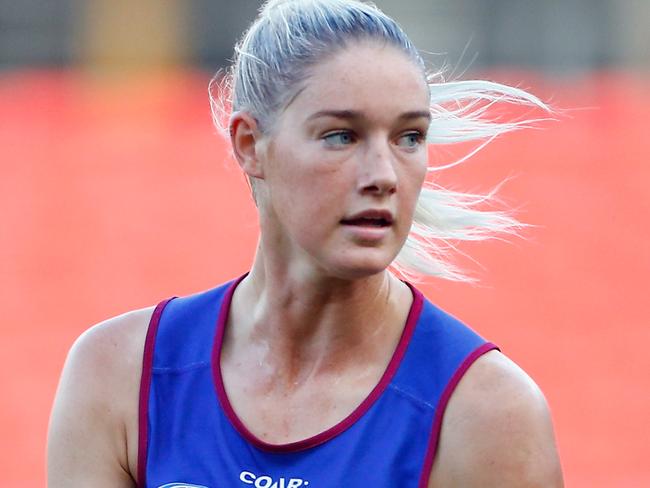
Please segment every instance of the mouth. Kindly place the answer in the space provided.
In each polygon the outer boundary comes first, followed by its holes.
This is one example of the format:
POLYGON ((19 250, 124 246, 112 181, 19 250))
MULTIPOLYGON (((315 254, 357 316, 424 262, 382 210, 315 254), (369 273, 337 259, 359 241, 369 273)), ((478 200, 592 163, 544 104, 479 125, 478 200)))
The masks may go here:
POLYGON ((341 220, 341 225, 372 228, 383 228, 392 226, 393 222, 393 218, 390 212, 386 211, 370 210, 372 211, 367 211, 356 214, 348 218, 341 220))
POLYGON ((381 218, 377 219, 369 218, 358 218, 356 219, 343 220, 340 222, 344 225, 352 226, 369 227, 376 227, 380 228, 384 227, 388 227, 392 224, 388 220, 381 218))

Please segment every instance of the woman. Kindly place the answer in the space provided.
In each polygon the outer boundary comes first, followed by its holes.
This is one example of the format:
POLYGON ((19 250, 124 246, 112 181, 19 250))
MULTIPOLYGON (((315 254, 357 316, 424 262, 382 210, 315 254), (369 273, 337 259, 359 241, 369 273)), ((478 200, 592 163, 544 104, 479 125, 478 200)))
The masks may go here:
POLYGON ((255 261, 247 275, 217 288, 114 318, 89 330, 75 344, 67 361, 53 410, 49 441, 50 487, 309 487, 562 487, 562 478, 546 401, 531 379, 491 344, 426 300, 416 289, 387 270, 391 264, 404 273, 460 279, 460 273, 441 258, 438 237, 475 239, 517 227, 506 215, 475 210, 476 198, 423 185, 427 169, 427 143, 490 138, 518 126, 487 121, 484 110, 494 99, 544 106, 530 94, 488 82, 428 83, 422 59, 397 24, 374 7, 352 0, 278 0, 268 2, 237 48, 237 58, 228 83, 233 99, 227 123, 234 156, 249 180, 259 212, 261 233, 255 261))

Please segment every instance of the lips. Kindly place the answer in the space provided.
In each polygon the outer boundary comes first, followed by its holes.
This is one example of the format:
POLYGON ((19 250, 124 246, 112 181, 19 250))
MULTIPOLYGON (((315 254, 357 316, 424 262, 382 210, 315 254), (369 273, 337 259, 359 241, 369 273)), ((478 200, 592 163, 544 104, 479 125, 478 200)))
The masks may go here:
POLYGON ((392 226, 393 222, 393 217, 390 211, 383 210, 366 210, 345 218, 341 220, 341 224, 350 226, 371 227, 377 227, 379 228, 392 226))

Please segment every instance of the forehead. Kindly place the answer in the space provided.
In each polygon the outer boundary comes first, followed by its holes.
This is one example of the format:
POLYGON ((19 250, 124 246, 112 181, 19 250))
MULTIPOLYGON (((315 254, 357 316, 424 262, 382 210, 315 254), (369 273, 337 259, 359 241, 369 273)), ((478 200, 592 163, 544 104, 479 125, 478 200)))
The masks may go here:
POLYGON ((313 111, 328 110, 352 110, 361 112, 367 118, 386 118, 397 117, 403 112, 428 110, 429 102, 429 93, 424 74, 419 66, 401 51, 392 46, 368 42, 351 44, 312 68, 301 90, 287 109, 307 118, 313 111))

